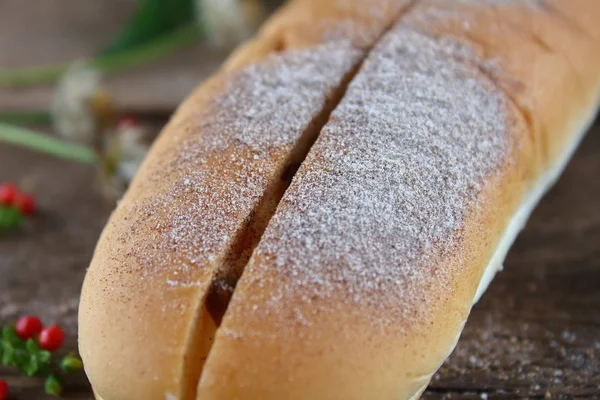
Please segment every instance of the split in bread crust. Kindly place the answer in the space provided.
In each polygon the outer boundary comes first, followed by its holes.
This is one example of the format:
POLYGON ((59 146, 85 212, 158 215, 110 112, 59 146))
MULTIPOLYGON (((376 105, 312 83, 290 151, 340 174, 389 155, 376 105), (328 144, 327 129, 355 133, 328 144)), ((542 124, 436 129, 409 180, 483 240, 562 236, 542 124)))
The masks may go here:
POLYGON ((486 260, 490 257, 499 232, 488 228, 510 211, 500 190, 521 190, 521 182, 528 178, 529 161, 512 168, 513 159, 525 160, 531 153, 531 143, 520 113, 475 65, 454 60, 452 56, 469 50, 451 42, 432 39, 408 29, 401 22, 373 49, 288 189, 241 278, 215 340, 201 378, 198 399, 290 398, 362 399, 368 394, 377 399, 409 398, 421 389, 451 350, 467 316, 486 260))
POLYGON ((471 306, 518 229, 522 219, 569 156, 596 107, 600 84, 599 32, 583 13, 600 16, 600 4, 587 0, 508 0, 338 1, 295 0, 269 22, 255 39, 236 52, 222 70, 185 102, 164 131, 102 235, 83 288, 80 312, 80 350, 97 396, 104 399, 363 398, 410 398, 419 394, 456 343, 471 306), (403 14, 392 31, 384 32, 403 14))
POLYGON ((280 54, 268 54, 263 48, 259 62, 251 52, 238 51, 222 73, 209 80, 183 104, 157 141, 125 197, 115 211, 101 237, 83 287, 80 309, 80 349, 97 393, 107 399, 162 398, 167 394, 175 398, 190 399, 195 397, 196 385, 217 324, 210 315, 218 316, 219 310, 207 309, 207 299, 214 299, 213 280, 227 278, 226 264, 238 256, 229 250, 247 242, 251 246, 260 233, 251 230, 262 227, 270 206, 265 201, 283 191, 287 172, 302 156, 326 119, 326 112, 343 93, 344 84, 365 54, 365 46, 375 41, 410 1, 376 0, 379 12, 366 16, 359 12, 363 2, 342 0, 323 5, 321 1, 301 0, 291 3, 271 21, 248 47, 252 49, 258 42, 279 43, 280 54), (319 38, 319 42, 311 44, 307 37, 319 38), (286 19, 295 23, 278 25, 286 19))

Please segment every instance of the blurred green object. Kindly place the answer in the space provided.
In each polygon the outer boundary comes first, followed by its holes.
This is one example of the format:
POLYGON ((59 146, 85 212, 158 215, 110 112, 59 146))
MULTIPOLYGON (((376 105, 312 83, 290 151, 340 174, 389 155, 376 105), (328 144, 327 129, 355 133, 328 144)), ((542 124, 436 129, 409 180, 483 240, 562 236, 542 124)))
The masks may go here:
POLYGON ((21 225, 23 219, 21 215, 17 209, 13 207, 1 206, 0 204, 0 232, 4 231, 8 231, 16 229, 21 225))
MULTIPOLYGON (((128 23, 121 31, 118 36, 97 55, 88 61, 89 65, 105 74, 117 72, 134 68, 161 57, 177 49, 195 42, 202 37, 205 28, 201 26, 199 15, 203 11, 197 4, 197 0, 139 0, 137 10, 128 23)), ((0 88, 4 87, 15 88, 55 83, 72 63, 67 62, 61 64, 35 67, 0 70, 0 88)), ((0 122, 27 124, 42 122, 45 117, 38 113, 34 119, 31 115, 27 117, 0 113, 0 122)), ((261 0, 266 6, 268 11, 272 11, 285 1, 281 0, 261 0)))
POLYGON ((184 26, 191 24, 195 22, 195 0, 139 0, 137 11, 127 25, 113 42, 107 46, 105 50, 100 53, 101 56, 117 54, 149 43, 184 26))
POLYGON ((23 125, 47 125, 51 123, 51 116, 49 110, 38 110, 10 111, 8 112, 0 112, 0 124, 23 125))
POLYGON ((35 132, 19 127, 0 123, 0 142, 4 142, 13 145, 48 154, 60 158, 83 163, 95 164, 97 159, 96 153, 90 148, 72 144, 51 136, 35 132))
MULTIPOLYGON (((165 55, 174 50, 197 41, 200 36, 200 28, 194 23, 179 28, 150 42, 127 51, 96 57, 88 62, 91 66, 106 74, 133 68, 165 55)), ((27 68, 22 68, 0 71, 0 87, 8 87, 15 88, 54 83, 67 70, 71 63, 57 65, 27 68)))

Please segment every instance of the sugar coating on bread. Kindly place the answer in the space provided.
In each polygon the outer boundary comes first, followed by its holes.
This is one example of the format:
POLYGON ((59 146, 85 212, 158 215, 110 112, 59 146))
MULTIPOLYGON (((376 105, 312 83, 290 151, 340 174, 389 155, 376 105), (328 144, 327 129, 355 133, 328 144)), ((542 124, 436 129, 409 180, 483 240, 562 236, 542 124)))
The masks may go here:
POLYGON ((421 389, 455 343, 468 310, 479 281, 479 261, 488 244, 474 247, 464 233, 483 221, 477 213, 486 206, 481 194, 494 176, 502 175, 518 143, 513 136, 524 126, 504 94, 472 63, 458 61, 455 55, 469 52, 457 42, 433 39, 405 28, 401 23, 374 48, 358 72, 286 192, 242 276, 217 334, 200 381, 198 398, 277 398, 285 393, 292 399, 321 395, 325 398, 363 399, 368 392, 375 398, 409 398, 421 389))
MULTIPOLYGON (((578 131, 572 122, 580 117, 564 118, 564 114, 575 115, 586 109, 596 94, 589 82, 595 82, 600 65, 596 42, 581 29, 577 20, 572 18, 567 11, 577 8, 575 1, 562 3, 547 0, 537 3, 509 1, 493 7, 477 2, 447 2, 443 0, 422 0, 405 19, 406 23, 419 32, 438 38, 452 38, 472 48, 475 53, 487 60, 480 67, 515 103, 530 126, 530 133, 535 144, 537 157, 542 161, 540 167, 560 156, 561 150, 572 138, 567 132, 578 135, 578 131), (515 57, 515 49, 519 49, 519 57, 515 57)), ((595 7, 589 6, 590 13, 600 12, 600 2, 595 7)))
POLYGON ((342 39, 305 49, 288 53, 284 56, 270 55, 263 64, 251 65, 234 75, 227 81, 225 89, 221 95, 217 96, 207 108, 199 111, 195 117, 202 121, 200 126, 205 129, 206 143, 199 144, 192 141, 186 143, 187 147, 183 152, 186 157, 203 154, 207 151, 222 150, 231 145, 247 147, 258 153, 267 153, 271 147, 290 146, 295 144, 299 134, 305 129, 308 121, 323 108, 324 102, 323 93, 328 93, 339 84, 344 74, 356 64, 363 52, 355 49, 349 39, 342 39), (315 102, 320 96, 322 101, 315 102))
MULTIPOLYGON (((107 399, 146 398, 216 399, 303 398, 411 398, 422 389, 456 343, 486 264, 539 163, 531 150, 531 142, 559 145, 572 129, 564 129, 579 109, 588 111, 589 104, 553 107, 565 98, 575 101, 584 99, 580 92, 564 90, 573 75, 569 60, 591 65, 579 39, 568 52, 556 36, 578 37, 560 24, 560 35, 545 36, 557 21, 538 18, 530 26, 527 19, 557 0, 425 0, 419 1, 397 0, 297 0, 265 27, 264 31, 183 105, 159 139, 130 190, 104 232, 85 283, 82 298, 80 349, 96 391, 107 399), (221 326, 213 317, 210 329, 204 329, 209 289, 241 236, 241 248, 250 251, 261 240, 242 276, 221 326), (293 162, 303 163, 270 222, 271 212, 259 213, 262 204, 279 202, 279 196, 268 196, 293 162), (336 108, 306 160, 294 158, 299 146, 311 145, 304 135, 317 136, 329 111, 336 108), (407 4, 411 6, 401 23, 371 50, 380 33, 407 4), (269 223, 265 235, 240 236, 259 216, 269 223), (341 104, 336 103, 350 77, 352 82, 341 104), (354 69, 367 52, 371 54, 355 76, 354 69)), ((580 68, 581 82, 591 81, 588 68, 580 68)))
MULTIPOLYGON (((260 287, 264 279, 278 280, 277 289, 258 310, 248 304, 234 301, 232 305, 276 316, 279 307, 305 309, 301 304, 310 304, 318 309, 320 300, 345 294, 347 301, 361 308, 377 311, 374 323, 392 323, 420 317, 421 311, 430 310, 431 297, 427 288, 434 290, 446 284, 449 271, 437 267, 441 258, 450 256, 460 241, 464 214, 475 202, 487 176, 505 163, 509 139, 507 132, 506 99, 475 67, 454 61, 447 56, 463 49, 455 43, 437 41, 399 27, 375 48, 350 86, 344 99, 336 109, 282 201, 255 253, 259 257, 269 260, 268 265, 256 265, 251 262, 244 274, 260 287)), ((311 316, 297 314, 301 323, 311 323, 311 316)))
POLYGON ((215 81, 184 105, 158 140, 129 191, 112 216, 100 240, 82 291, 80 330, 81 353, 98 394, 106 398, 153 398, 159 393, 169 393, 180 398, 190 398, 202 365, 201 341, 210 339, 199 323, 204 320, 203 302, 212 279, 228 255, 232 243, 253 217, 253 212, 272 182, 278 182, 296 143, 302 142, 303 136, 362 53, 347 41, 319 45, 306 49, 274 55, 262 63, 249 66, 215 81), (154 346, 158 339, 162 346, 154 346))
POLYGON ((139 223, 151 225, 160 237, 150 239, 146 237, 135 252, 143 277, 168 265, 174 277, 167 282, 171 285, 194 285, 185 277, 190 269, 211 264, 232 238, 242 221, 236 215, 249 215, 279 170, 278 159, 291 151, 316 114, 322 109, 329 95, 355 63, 360 53, 347 40, 323 45, 282 55, 271 56, 263 63, 253 65, 231 74, 222 91, 204 107, 173 122, 188 131, 184 138, 172 137, 174 157, 153 167, 152 180, 170 179, 167 190, 160 194, 154 194, 138 213, 148 216, 139 223), (171 253, 177 256, 177 262, 170 258, 171 253))

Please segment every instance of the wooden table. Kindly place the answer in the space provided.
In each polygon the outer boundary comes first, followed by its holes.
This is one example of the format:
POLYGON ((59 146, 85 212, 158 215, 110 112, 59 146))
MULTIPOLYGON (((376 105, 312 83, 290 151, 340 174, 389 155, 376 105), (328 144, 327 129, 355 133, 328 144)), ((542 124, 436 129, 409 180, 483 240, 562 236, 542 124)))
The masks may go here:
MULTIPOLYGON (((585 138, 575 157, 554 189, 544 198, 508 256, 505 267, 474 309, 456 350, 434 378, 424 399, 442 399, 587 398, 600 398, 600 123, 585 138)), ((25 313, 39 314, 45 321, 63 324, 69 335, 66 350, 75 349, 77 303, 80 286, 96 240, 111 208, 91 189, 94 173, 89 167, 53 159, 42 155, 0 145, 0 181, 30 182, 40 203, 40 215, 20 232, 0 238, 0 319, 5 322, 25 313)), ((40 381, 15 376, 12 371, 0 370, 0 376, 7 379, 15 394, 14 399, 43 399, 40 381)), ((67 390, 67 399, 91 399, 86 377, 80 376, 67 390)))
MULTIPOLYGON (((588 135, 560 181, 539 206, 508 256, 505 267, 474 309, 456 350, 435 376, 424 398, 429 399, 600 398, 600 123, 588 135)), ((40 204, 40 214, 19 232, 0 238, 0 323, 9 322, 23 314, 39 314, 45 321, 61 324, 69 335, 64 351, 76 350, 77 308, 80 286, 98 236, 111 209, 93 189, 94 172, 91 168, 58 160, 0 144, 0 182, 8 180, 31 186, 40 204)), ((91 11, 78 0, 44 0, 33 14, 23 5, 22 0, 0 1, 0 16, 10 16, 0 27, 0 67, 51 62, 88 52, 102 45, 118 28, 132 8, 132 0, 106 0, 91 11), (82 26, 88 27, 86 35, 74 35, 82 26), (23 12, 27 12, 27 24, 18 23, 23 12), (10 37, 21 37, 18 47, 10 37), (64 23, 64 19, 75 22, 75 26, 64 23)), ((167 115, 188 91, 217 65, 221 55, 214 56, 200 45, 135 73, 111 78, 107 83, 123 108, 151 115, 167 115), (161 78, 178 76, 178 81, 161 78)), ((51 90, 44 88, 17 92, 0 90, 0 109, 22 109, 46 104, 51 90)), ((40 380, 19 377, 10 370, 0 369, 0 378, 7 379, 13 394, 11 399, 45 399, 40 380)), ((67 385, 65 399, 92 399, 86 377, 82 374, 67 385)))

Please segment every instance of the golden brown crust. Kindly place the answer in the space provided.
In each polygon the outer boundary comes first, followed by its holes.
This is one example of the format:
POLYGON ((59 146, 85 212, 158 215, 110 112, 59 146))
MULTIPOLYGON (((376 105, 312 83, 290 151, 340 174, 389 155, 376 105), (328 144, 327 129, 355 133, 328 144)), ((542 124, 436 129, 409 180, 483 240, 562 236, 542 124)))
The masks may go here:
MULTIPOLYGON (((328 105, 344 79, 361 57, 366 31, 371 35, 384 30, 394 15, 363 16, 356 11, 361 2, 298 0, 291 3, 268 24, 261 37, 250 43, 248 51, 240 50, 226 69, 203 84, 179 109, 155 144, 128 192, 111 217, 101 237, 83 286, 80 308, 79 333, 80 350, 95 391, 105 399, 163 399, 168 394, 180 399, 192 398, 214 327, 204 305, 213 278, 228 258, 228 252, 249 224, 251 229, 258 205, 280 186, 280 178, 315 132, 314 122, 328 105), (275 47, 281 54, 271 55, 271 43, 278 43, 283 36, 286 42, 275 47), (351 23, 353 28, 343 36, 334 33, 351 23), (265 43, 266 49, 254 50, 265 43)), ((380 0, 380 4, 393 4, 399 9, 408 2, 380 0)))
MULTIPOLYGON (((450 269, 451 282, 434 284, 434 289, 426 285, 412 289, 432 297, 418 319, 422 325, 411 326, 404 320, 398 320, 397 329, 382 335, 376 325, 394 313, 389 309, 383 316, 370 309, 359 312, 356 304, 350 305, 348 291, 334 295, 331 304, 313 298, 308 304, 300 298, 294 298, 291 289, 300 279, 291 261, 284 257, 276 263, 260 248, 270 246, 268 230, 248 266, 236 290, 223 324, 219 330, 200 383, 198 399, 297 398, 359 399, 364 398, 393 399, 414 397, 452 349, 468 313, 484 269, 505 233, 509 222, 527 199, 534 185, 560 161, 568 147, 582 134, 581 125, 596 105, 598 90, 597 58, 591 50, 595 43, 577 32, 558 26, 559 37, 550 31, 549 16, 513 6, 498 10, 469 6, 457 11, 456 4, 449 4, 455 19, 419 19, 429 6, 417 4, 406 17, 406 24, 442 41, 450 38, 468 45, 477 54, 457 52, 452 58, 476 66, 496 83, 518 107, 510 105, 510 152, 497 172, 489 176, 484 189, 465 217, 461 246, 454 249, 436 269, 450 269), (276 308, 270 305, 272 293, 280 293, 282 285, 290 298, 280 299, 276 308), (294 270, 293 278, 277 271, 282 268, 294 270), (493 68, 487 71, 485 61, 494 61, 493 68), (522 30, 531 26, 534 32, 527 35, 522 30), (552 48, 544 48, 540 40, 546 40, 552 48), (404 329, 405 335, 397 336, 404 329)), ((306 183, 291 186, 273 219, 292 212, 286 205, 286 198, 311 196, 306 183)), ((300 183, 319 153, 319 143, 327 134, 327 126, 295 179, 300 183)), ((279 231, 274 241, 279 242, 287 234, 318 242, 318 238, 296 231, 279 231)), ((290 246, 303 246, 301 241, 274 246, 272 258, 277 258, 290 246)), ((303 213, 319 212, 302 204, 303 213)), ((310 297, 312 290, 305 288, 303 294, 310 297)), ((379 293, 376 298, 383 302, 385 293, 379 293)), ((346 98, 353 94, 351 85, 346 98)), ((378 98, 365 93, 364 98, 378 98)), ((397 308, 407 307, 398 302, 397 308)), ((325 213, 332 208, 325 206, 325 213)))
MULTIPOLYGON (((439 37, 447 37, 467 43, 484 59, 489 61, 481 67, 511 98, 519 107, 530 125, 539 157, 547 161, 540 163, 541 168, 547 168, 547 163, 557 158, 562 148, 573 139, 566 132, 575 132, 571 121, 581 119, 580 112, 586 112, 596 95, 597 72, 600 68, 600 55, 596 50, 599 43, 572 23, 565 15, 581 15, 581 2, 553 2, 552 7, 544 1, 533 0, 529 2, 506 1, 506 3, 491 7, 485 1, 463 0, 456 4, 438 0, 424 0, 415 7, 407 22, 419 31, 439 37)), ((600 3, 586 7, 588 15, 600 15, 600 3)))
MULTIPOLYGON (((513 217, 536 184, 565 156, 565 149, 575 142, 596 104, 600 85, 599 24, 600 4, 594 0, 457 1, 425 0, 417 3, 400 23, 396 51, 413 40, 447 62, 438 69, 455 77, 439 87, 412 81, 403 89, 411 93, 438 88, 443 98, 445 85, 460 81, 485 97, 453 95, 467 109, 488 101, 496 105, 500 121, 488 113, 484 126, 503 126, 502 134, 486 136, 494 163, 485 158, 461 158, 453 167, 469 166, 463 176, 476 191, 467 191, 468 203, 444 203, 454 228, 428 244, 430 260, 397 271, 392 284, 381 273, 359 282, 360 270, 346 274, 347 268, 361 263, 351 257, 389 257, 395 250, 353 252, 353 237, 344 238, 349 250, 341 253, 344 264, 313 264, 323 269, 312 284, 300 275, 314 266, 295 269, 303 261, 292 252, 328 237, 318 235, 319 229, 295 236, 305 225, 286 218, 298 214, 298 199, 310 198, 320 186, 311 179, 326 171, 328 185, 339 177, 343 196, 344 173, 355 167, 331 162, 341 150, 331 144, 350 133, 349 120, 361 127, 390 108, 395 99, 367 108, 382 97, 371 94, 368 82, 386 82, 384 75, 361 70, 297 175, 242 276, 222 325, 218 329, 205 306, 213 279, 230 266, 230 250, 249 241, 257 241, 272 212, 281 177, 317 133, 315 124, 353 69, 380 34, 410 1, 383 0, 294 0, 268 22, 255 39, 236 51, 218 74, 202 85, 180 108, 151 151, 135 181, 104 230, 83 287, 80 310, 80 350, 96 394, 106 400, 166 398, 197 399, 310 398, 409 398, 418 394, 457 341, 484 270, 513 217), (365 104, 344 115, 344 104, 354 102, 365 104), (368 282, 388 291, 368 292, 368 282)), ((304 210, 306 220, 334 215, 325 197, 304 210)), ((344 207, 355 204, 368 186, 355 186, 344 207)), ((371 135, 365 135, 343 151, 363 151, 371 135)), ((320 247, 307 249, 305 261, 327 254, 320 247)), ((375 50, 369 57, 373 69, 386 59, 377 60, 385 49, 375 50)), ((427 199, 450 195, 455 188, 450 187, 442 194, 430 189, 427 199)), ((410 76, 427 63, 393 72, 410 76)), ((443 111, 444 102, 412 111, 443 111)), ((367 264, 375 271, 387 271, 388 262, 367 264)), ((393 115, 410 115, 411 104, 405 104, 393 115)), ((415 155, 398 153, 398 166, 415 155)), ((426 218, 416 230, 434 227, 426 218)), ((439 142, 431 154, 442 151, 447 142, 439 142)), ((381 239, 370 244, 402 245, 381 239)), ((375 171, 386 164, 381 161, 368 166, 375 171)), ((348 228, 338 220, 329 229, 348 228)), ((404 121, 389 124, 400 131, 404 121)), ((383 225, 390 215, 382 214, 378 221, 383 225)), ((385 124, 367 132, 381 133, 385 124)), ((482 121, 471 115, 473 126, 482 121)), ((429 123, 417 120, 417 129, 429 123)), ((411 261, 424 257, 418 251, 411 261)))
POLYGON ((224 64, 223 70, 231 70, 260 60, 270 53, 293 49, 301 49, 313 46, 324 41, 340 38, 349 38, 356 47, 366 49, 372 46, 374 42, 402 10, 410 6, 412 0, 333 0, 319 4, 314 0, 296 0, 290 2, 272 18, 268 20, 253 39, 235 51, 224 64))
POLYGON ((597 16, 600 11, 600 3, 594 0, 544 0, 543 5, 551 12, 553 12, 567 24, 571 25, 575 29, 580 30, 581 33, 588 35, 591 39, 596 41, 600 40, 600 27, 597 22, 597 16))
POLYGON ((455 47, 406 30, 401 23, 375 48, 351 84, 289 188, 239 282, 210 353, 198 388, 198 399, 309 398, 340 399, 409 399, 417 394, 453 348, 467 316, 483 270, 533 175, 531 169, 536 162, 526 125, 520 113, 472 62, 456 62, 451 56, 461 54, 455 47), (361 98, 376 100, 377 105, 359 107, 361 98), (458 168, 463 176, 453 176, 452 171, 458 168), (397 96, 399 88, 404 88, 403 96, 397 96), (419 211, 412 217, 411 208, 419 211))

